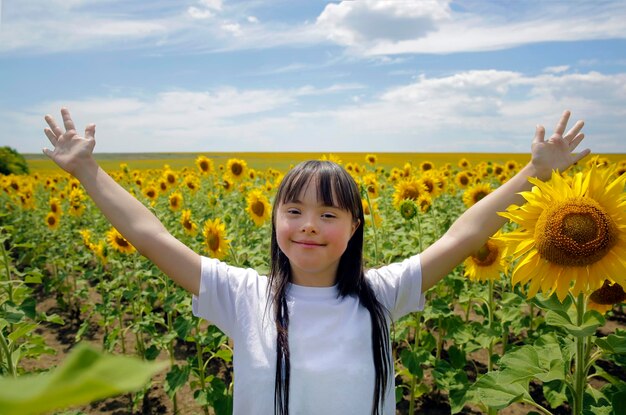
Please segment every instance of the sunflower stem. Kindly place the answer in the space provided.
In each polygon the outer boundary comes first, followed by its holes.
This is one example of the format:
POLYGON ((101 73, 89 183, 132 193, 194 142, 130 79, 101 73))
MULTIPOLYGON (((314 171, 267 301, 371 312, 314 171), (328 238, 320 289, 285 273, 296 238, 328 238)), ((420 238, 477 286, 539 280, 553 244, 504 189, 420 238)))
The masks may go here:
MULTIPOLYGON (((588 336, 574 338, 575 340, 576 349, 575 360, 574 385, 573 415, 581 415, 583 410, 583 402, 584 390, 586 386, 587 359, 586 346, 588 336)), ((577 325, 581 326, 583 323, 585 308, 585 295, 581 292, 578 296, 577 301, 575 302, 577 313, 577 325)))
MULTIPOLYGON (((489 279, 489 284, 488 297, 489 295, 488 304, 488 310, 489 326, 490 332, 493 332, 494 326, 494 281, 491 279, 489 279)), ((488 370, 490 373, 493 369, 493 353, 494 341, 492 335, 488 347, 488 370)))
MULTIPOLYGON (((414 339, 413 352, 414 352, 418 349, 420 340, 421 332, 421 316, 422 316, 421 312, 417 312, 415 315, 416 322, 414 339)), ((417 384, 417 376, 412 374, 411 380, 411 384, 409 406, 409 414, 415 414, 415 388, 417 384)))

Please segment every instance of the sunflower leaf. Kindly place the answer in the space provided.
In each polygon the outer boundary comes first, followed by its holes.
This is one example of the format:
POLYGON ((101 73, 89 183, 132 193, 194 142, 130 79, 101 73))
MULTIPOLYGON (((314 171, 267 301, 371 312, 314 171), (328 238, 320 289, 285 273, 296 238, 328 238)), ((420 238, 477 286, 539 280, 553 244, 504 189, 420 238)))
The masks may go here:
POLYGON ((476 392, 472 396, 479 402, 497 410, 508 406, 515 402, 519 402, 525 399, 532 401, 532 398, 529 393, 527 387, 519 383, 511 383, 503 381, 501 372, 489 372, 478 379, 470 389, 476 392))
POLYGON ((610 354, 626 354, 626 333, 621 333, 619 334, 612 334, 604 338, 599 338, 595 340, 596 345, 598 345, 605 353, 610 354))
POLYGON ((560 327, 573 336, 580 338, 590 336, 594 334, 598 328, 604 324, 604 318, 598 313, 588 313, 586 314, 582 325, 572 324, 569 318, 564 315, 564 313, 550 310, 546 314, 545 320, 548 325, 560 327))

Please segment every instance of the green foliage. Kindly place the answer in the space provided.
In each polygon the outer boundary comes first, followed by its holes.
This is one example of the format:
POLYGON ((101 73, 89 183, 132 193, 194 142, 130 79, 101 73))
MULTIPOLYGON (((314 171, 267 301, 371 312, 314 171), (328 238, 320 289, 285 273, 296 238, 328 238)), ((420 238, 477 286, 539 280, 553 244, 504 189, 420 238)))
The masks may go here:
POLYGON ((8 146, 0 147, 0 174, 6 175, 13 174, 29 174, 29 168, 27 163, 23 156, 14 149, 8 146))
POLYGON ((164 368, 167 362, 145 362, 132 357, 108 355, 84 345, 79 345, 73 349, 61 366, 46 373, 34 375, 26 375, 16 378, 6 377, 0 379, 0 413, 7 415, 35 415, 86 403, 138 389, 145 385, 153 375, 164 368))

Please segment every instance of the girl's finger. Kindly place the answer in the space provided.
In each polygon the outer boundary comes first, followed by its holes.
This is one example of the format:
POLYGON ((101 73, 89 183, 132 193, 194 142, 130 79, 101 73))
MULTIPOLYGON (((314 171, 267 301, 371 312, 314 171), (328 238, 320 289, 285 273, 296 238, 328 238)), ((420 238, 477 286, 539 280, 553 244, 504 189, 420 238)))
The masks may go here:
POLYGON ((590 149, 586 149, 574 156, 574 160, 573 163, 576 163, 591 153, 591 151, 590 149))
POLYGON ((570 116, 571 112, 567 110, 565 111, 564 111, 560 120, 558 124, 556 125, 554 134, 557 135, 561 136, 565 130, 566 127, 570 116))
POLYGON ((545 134, 545 129, 543 126, 539 125, 537 125, 535 135, 533 139, 533 143, 542 143, 544 142, 545 134))
POLYGON ((53 146, 56 146, 57 144, 58 139, 51 129, 47 128, 45 128, 44 131, 45 134, 53 146))
POLYGON ((568 141, 572 141, 579 133, 583 127, 584 125, 584 121, 580 120, 567 132, 567 133, 564 137, 568 138, 568 141))
POLYGON ((75 126, 68 109, 66 108, 61 108, 61 113, 63 121, 66 131, 75 130, 75 126))
POLYGON ((44 118, 48 125, 57 138, 63 135, 63 131, 56 123, 53 117, 47 114, 44 118))
POLYGON ((95 129, 96 125, 94 124, 89 124, 85 129, 85 138, 88 139, 94 139, 95 137, 95 129))
POLYGON ((569 144, 570 150, 571 150, 575 149, 578 145, 584 138, 585 137, 583 133, 579 133, 581 134, 578 134, 571 140, 569 144))

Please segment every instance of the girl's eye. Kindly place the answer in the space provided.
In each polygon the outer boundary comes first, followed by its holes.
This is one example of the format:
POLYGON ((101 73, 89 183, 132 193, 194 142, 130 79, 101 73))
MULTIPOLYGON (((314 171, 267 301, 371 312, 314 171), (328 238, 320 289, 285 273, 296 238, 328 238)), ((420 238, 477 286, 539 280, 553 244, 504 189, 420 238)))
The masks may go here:
POLYGON ((321 215, 323 216, 321 217, 326 218, 334 218, 337 216, 331 213, 325 213, 321 215))
POLYGON ((292 209, 288 209, 287 212, 288 214, 292 214, 293 215, 301 213, 299 211, 299 210, 291 208, 292 209))

